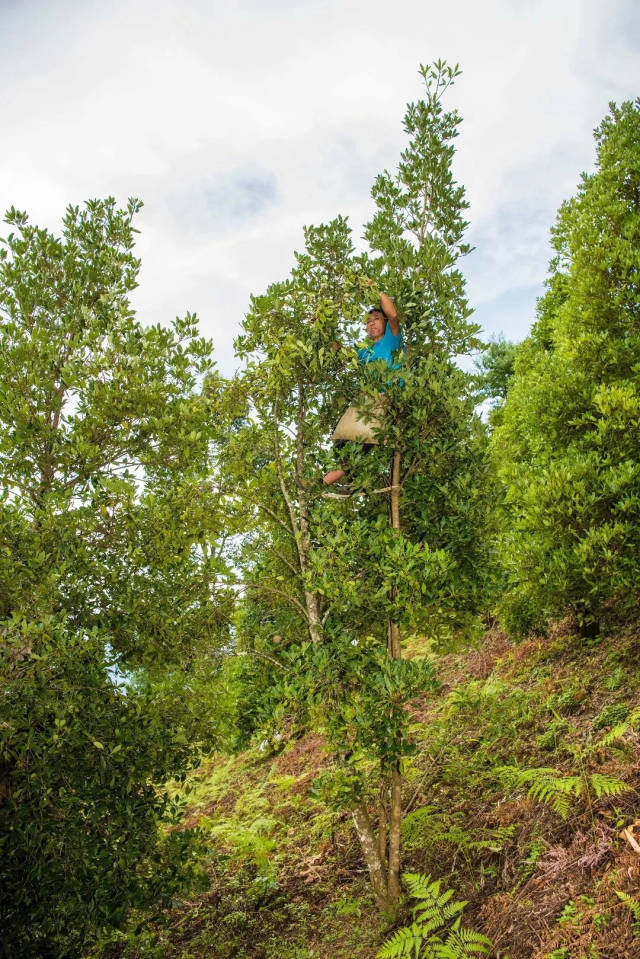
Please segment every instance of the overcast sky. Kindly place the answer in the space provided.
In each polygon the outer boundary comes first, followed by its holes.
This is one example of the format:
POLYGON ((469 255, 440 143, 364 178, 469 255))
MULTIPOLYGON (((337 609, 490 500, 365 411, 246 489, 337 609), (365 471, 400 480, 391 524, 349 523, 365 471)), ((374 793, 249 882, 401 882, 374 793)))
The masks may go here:
POLYGON ((234 369, 232 342, 251 295, 289 274, 293 251, 302 245, 302 226, 347 214, 357 238, 371 212, 370 187, 376 172, 394 166, 403 144, 402 118, 406 102, 422 94, 417 65, 442 57, 464 69, 446 102, 464 116, 455 169, 471 203, 469 239, 477 248, 464 262, 471 302, 485 331, 520 340, 530 327, 547 269, 549 229, 560 201, 574 193, 581 172, 593 167, 593 132, 609 103, 640 95, 640 4, 635 0, 362 0, 252 0, 224 3, 214 0, 48 0, 0 0, 0 95, 3 130, 0 153, 0 206, 27 209, 33 221, 57 230, 66 204, 97 196, 140 197, 146 204, 138 220, 143 267, 134 303, 143 322, 165 322, 189 310, 197 312, 225 373, 234 369))

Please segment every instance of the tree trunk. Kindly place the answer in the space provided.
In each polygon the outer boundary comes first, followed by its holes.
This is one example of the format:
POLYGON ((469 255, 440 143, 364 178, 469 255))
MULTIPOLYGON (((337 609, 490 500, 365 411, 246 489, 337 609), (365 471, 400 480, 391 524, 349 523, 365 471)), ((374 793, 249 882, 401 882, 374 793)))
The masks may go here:
POLYGON ((387 786, 384 782, 380 788, 380 802, 378 818, 378 853, 383 869, 387 868, 388 819, 386 797, 387 786))
POLYGON ((374 832, 368 813, 364 804, 359 804, 352 809, 353 819, 370 877, 372 887, 378 908, 384 911, 388 911, 392 904, 389 897, 387 880, 383 863, 380 858, 379 851, 374 832))
POLYGON ((303 446, 303 431, 306 412, 303 388, 299 381, 298 386, 295 483, 295 494, 288 488, 280 456, 279 430, 277 402, 274 409, 275 419, 274 448, 276 466, 280 488, 289 515, 292 533, 295 540, 305 602, 305 613, 311 641, 318 644, 323 638, 322 620, 318 596, 306 585, 311 566, 311 541, 309 527, 308 505, 305 490, 303 446))
MULTIPOLYGON (((392 772, 389 820, 389 851, 387 887, 389 900, 392 905, 398 900, 400 893, 400 863, 402 807, 402 784, 399 761, 396 761, 392 772)), ((392 467, 390 498, 390 527, 398 533, 400 529, 400 510, 399 506, 401 454, 395 450, 392 467)), ((399 626, 391 616, 388 625, 388 656, 393 659, 400 659, 402 655, 399 626)), ((392 587, 390 598, 395 601, 397 593, 396 587, 392 587)))
POLYGON ((402 781, 398 762, 392 773, 389 831, 388 894, 391 903, 395 903, 400 895, 400 863, 401 841, 402 803, 402 781))
MULTIPOLYGON (((303 387, 299 380, 298 387, 296 446, 296 482, 298 497, 299 527, 298 550, 301 573, 304 581, 310 572, 311 544, 309 516, 305 487, 303 445, 303 432, 306 415, 303 387)), ((319 601, 318 596, 303 583, 310 637, 312 642, 316 643, 321 641, 323 632, 319 601)))

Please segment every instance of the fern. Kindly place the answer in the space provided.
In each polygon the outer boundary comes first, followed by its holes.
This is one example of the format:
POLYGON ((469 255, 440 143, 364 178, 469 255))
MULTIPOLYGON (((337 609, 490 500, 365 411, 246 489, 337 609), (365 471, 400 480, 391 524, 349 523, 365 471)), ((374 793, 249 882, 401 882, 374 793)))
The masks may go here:
POLYGON ((632 931, 635 937, 640 936, 640 902, 639 902, 626 893, 616 890, 616 894, 621 901, 631 910, 634 920, 632 923, 632 931))
POLYGON ((589 747, 588 751, 594 751, 598 749, 605 748, 624 739, 627 732, 633 730, 640 725, 640 708, 636 708, 624 719, 615 725, 596 742, 589 747))
POLYGON ((592 773, 588 778, 592 789, 597 799, 608 796, 617 796, 632 788, 622 780, 618 779, 598 773, 592 773))
POLYGON ((565 820, 572 808, 572 797, 586 796, 597 799, 610 796, 617 796, 632 788, 622 780, 599 773, 576 775, 566 774, 552 767, 543 767, 521 770, 506 766, 502 772, 508 776, 515 786, 529 785, 528 798, 547 804, 565 820))
POLYGON ((424 937, 420 927, 414 922, 411 926, 403 928, 395 932, 391 938, 385 943, 377 955, 377 959, 397 959, 397 957, 408 957, 412 955, 418 958, 424 937))
POLYGON ((571 796, 578 796, 583 792, 584 786, 582 777, 575 775, 566 775, 551 767, 542 767, 519 771, 517 778, 517 785, 531 784, 528 791, 528 798, 547 804, 565 820, 571 808, 571 796))
POLYGON ((486 954, 493 946, 485 936, 460 926, 461 918, 466 902, 453 900, 453 890, 441 890, 441 880, 431 881, 431 877, 419 874, 404 874, 404 879, 411 897, 419 901, 413 909, 414 922, 409 926, 397 931, 382 947, 377 954, 377 959, 400 959, 407 956, 416 959, 474 959, 480 954, 486 954))
POLYGON ((486 953, 492 946, 491 941, 481 934, 469 929, 455 927, 450 931, 444 946, 445 951, 438 954, 443 959, 464 959, 486 953))

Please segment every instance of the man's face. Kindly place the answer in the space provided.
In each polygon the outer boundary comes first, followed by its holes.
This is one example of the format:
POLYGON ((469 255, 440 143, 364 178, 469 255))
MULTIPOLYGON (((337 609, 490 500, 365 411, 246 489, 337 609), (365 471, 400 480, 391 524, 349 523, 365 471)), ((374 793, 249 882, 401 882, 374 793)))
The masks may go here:
POLYGON ((375 342, 379 341, 384 336, 386 325, 386 321, 384 316, 381 311, 376 310, 366 316, 366 328, 368 336, 375 342))

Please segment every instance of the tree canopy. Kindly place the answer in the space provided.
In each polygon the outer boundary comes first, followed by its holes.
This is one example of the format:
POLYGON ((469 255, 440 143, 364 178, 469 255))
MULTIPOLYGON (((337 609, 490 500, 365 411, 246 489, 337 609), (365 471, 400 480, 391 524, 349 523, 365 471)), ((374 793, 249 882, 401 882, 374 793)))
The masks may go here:
POLYGON ((572 609, 588 629, 613 608, 623 615, 636 608, 640 519, 638 442, 640 349, 640 272, 637 255, 640 237, 640 101, 613 106, 595 132, 597 151, 595 172, 583 176, 576 196, 562 205, 551 235, 555 253, 532 333, 519 347, 509 392, 493 442, 495 457, 506 490, 506 514, 503 522, 502 553, 510 584, 505 604, 509 623, 519 629, 572 609))

